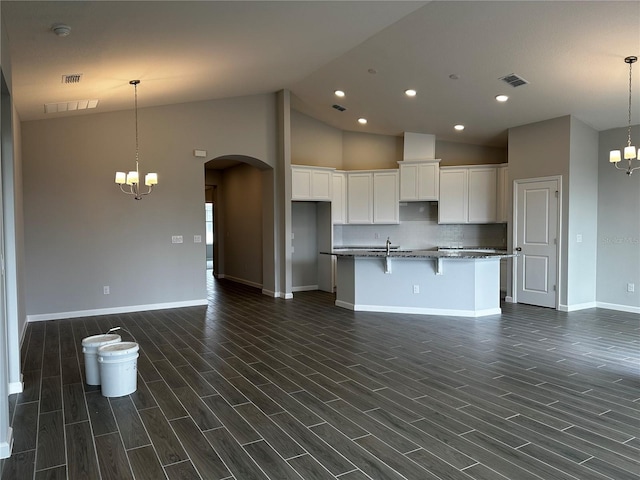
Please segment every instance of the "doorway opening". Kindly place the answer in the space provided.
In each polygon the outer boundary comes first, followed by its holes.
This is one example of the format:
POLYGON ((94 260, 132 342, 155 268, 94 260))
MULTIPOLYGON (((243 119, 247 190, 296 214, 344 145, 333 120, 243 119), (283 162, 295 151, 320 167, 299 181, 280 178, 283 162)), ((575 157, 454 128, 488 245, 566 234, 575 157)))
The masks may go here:
POLYGON ((206 254, 207 275, 212 275, 214 272, 214 257, 213 253, 214 243, 214 204, 211 202, 205 202, 205 232, 206 254))

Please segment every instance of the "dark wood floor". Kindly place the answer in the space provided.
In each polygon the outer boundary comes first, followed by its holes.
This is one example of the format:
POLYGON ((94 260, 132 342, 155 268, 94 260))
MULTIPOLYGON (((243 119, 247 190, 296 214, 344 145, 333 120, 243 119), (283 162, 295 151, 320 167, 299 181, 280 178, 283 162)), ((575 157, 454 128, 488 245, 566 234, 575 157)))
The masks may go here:
POLYGON ((10 398, 15 440, 12 457, 5 462, 2 480, 52 479, 307 479, 476 479, 480 480, 591 479, 639 480, 640 473, 640 316, 598 309, 569 313, 521 305, 503 305, 503 315, 475 319, 414 315, 356 313, 334 307, 332 295, 320 292, 296 293, 294 300, 271 299, 251 288, 218 280, 211 290, 209 306, 28 324, 22 352, 25 392, 10 398), (83 382, 84 369, 81 339, 113 326, 125 327, 140 344, 138 391, 129 396, 108 399, 83 382))

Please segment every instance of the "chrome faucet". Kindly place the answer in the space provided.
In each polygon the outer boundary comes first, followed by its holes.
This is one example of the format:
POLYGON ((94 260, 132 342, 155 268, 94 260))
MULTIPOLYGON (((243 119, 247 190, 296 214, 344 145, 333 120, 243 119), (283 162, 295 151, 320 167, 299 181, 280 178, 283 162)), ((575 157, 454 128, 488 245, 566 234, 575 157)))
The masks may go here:
POLYGON ((391 242, 389 236, 386 241, 386 255, 389 256, 390 254, 391 242))

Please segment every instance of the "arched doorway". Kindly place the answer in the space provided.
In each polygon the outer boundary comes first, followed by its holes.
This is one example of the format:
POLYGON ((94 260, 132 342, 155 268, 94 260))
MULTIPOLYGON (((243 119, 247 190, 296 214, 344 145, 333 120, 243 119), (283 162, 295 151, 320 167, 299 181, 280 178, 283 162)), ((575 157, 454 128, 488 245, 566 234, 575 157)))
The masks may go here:
POLYGON ((273 265, 273 219, 274 204, 273 199, 273 168, 259 159, 240 155, 224 155, 205 162, 205 200, 212 204, 212 243, 211 247, 213 268, 211 273, 217 278, 225 278, 262 289, 268 295, 272 289, 273 265))

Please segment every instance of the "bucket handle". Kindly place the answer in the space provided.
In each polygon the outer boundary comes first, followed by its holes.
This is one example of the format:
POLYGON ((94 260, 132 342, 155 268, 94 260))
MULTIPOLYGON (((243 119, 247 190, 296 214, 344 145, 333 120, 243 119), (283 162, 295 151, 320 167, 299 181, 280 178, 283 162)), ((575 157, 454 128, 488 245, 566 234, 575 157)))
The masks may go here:
POLYGON ((128 330, 124 329, 119 326, 115 327, 114 327, 108 330, 106 333, 107 334, 120 330, 129 334, 133 339, 135 343, 138 343, 134 336, 128 330))

